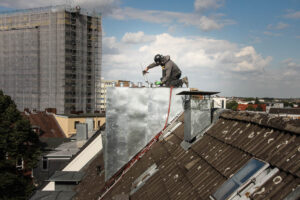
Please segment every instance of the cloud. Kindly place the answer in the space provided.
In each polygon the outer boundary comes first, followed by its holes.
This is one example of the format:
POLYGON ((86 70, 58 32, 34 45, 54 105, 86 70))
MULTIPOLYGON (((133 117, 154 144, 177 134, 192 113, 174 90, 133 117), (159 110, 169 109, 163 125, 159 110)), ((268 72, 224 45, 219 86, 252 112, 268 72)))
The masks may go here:
POLYGON ((285 66, 285 68, 294 69, 300 70, 300 63, 296 63, 292 58, 289 58, 284 60, 283 59, 282 64, 286 65, 285 66))
POLYGON ((122 20, 127 20, 134 19, 141 20, 147 22, 161 24, 166 24, 172 26, 177 23, 189 26, 193 26, 198 28, 204 31, 219 30, 225 26, 235 24, 233 20, 226 19, 222 19, 223 15, 218 15, 209 17, 201 15, 197 13, 192 13, 172 12, 168 11, 150 10, 144 10, 127 7, 123 8, 115 9, 114 12, 109 16, 115 19, 122 20))
POLYGON ((17 9, 32 8, 48 6, 53 5, 63 5, 69 2, 73 2, 72 5, 73 3, 72 7, 78 5, 84 8, 97 11, 102 13, 102 15, 108 15, 106 14, 113 12, 111 11, 119 7, 120 3, 121 0, 73 0, 75 1, 57 0, 46 1, 44 0, 29 0, 31 1, 23 0, 1 0, 0 5, 0 6, 17 9))
MULTIPOLYGON (((150 41, 133 45, 128 45, 127 41, 117 39, 113 37, 105 37, 103 41, 103 53, 102 75, 107 79, 115 80, 120 79, 130 80, 135 82, 140 81, 144 81, 141 71, 149 64, 153 62, 153 58, 155 54, 160 53, 164 55, 170 55, 172 60, 181 68, 184 77, 188 75, 191 87, 195 87, 204 90, 222 91, 221 95, 260 96, 293 96, 293 90, 296 90, 300 83, 298 76, 300 72, 299 62, 293 59, 285 60, 282 64, 281 68, 272 68, 272 56, 262 56, 253 46, 244 46, 224 40, 219 40, 200 36, 188 37, 177 37, 166 33, 151 36, 155 39, 150 41), (110 48, 109 51, 104 48, 110 48), (118 51, 112 51, 113 48, 118 51)), ((151 70, 147 78, 152 82, 161 78, 161 69, 158 67, 151 70)), ((130 34, 139 36, 139 32, 130 34)), ((144 37, 149 36, 143 32, 144 37)))
MULTIPOLYGON (((244 73, 254 73, 260 71, 268 66, 272 59, 271 57, 263 57, 255 51, 254 47, 250 46, 239 48, 238 45, 229 42, 225 40, 218 40, 201 37, 193 37, 189 38, 181 37, 175 37, 169 34, 165 33, 154 36, 152 41, 149 40, 146 44, 136 47, 127 45, 128 39, 124 39, 129 34, 125 34, 122 40, 118 41, 114 38, 105 38, 103 41, 104 49, 105 54, 103 56, 103 66, 108 74, 113 74, 112 71, 116 72, 118 68, 122 71, 112 76, 117 79, 116 75, 121 76, 120 78, 127 78, 127 73, 123 74, 122 69, 128 69, 128 71, 136 71, 130 69, 138 66, 139 63, 143 63, 143 67, 153 62, 153 56, 158 53, 171 55, 171 57, 178 65, 183 67, 188 70, 196 70, 194 71, 205 69, 215 70, 226 73, 241 73, 240 77, 244 73), (118 49, 118 53, 105 50, 105 49, 111 46, 114 49, 118 49)), ((148 37, 144 33, 139 32, 135 33, 131 33, 131 35, 142 35, 148 37)))
POLYGON ((194 5, 196 11, 201 11, 209 9, 216 9, 222 6, 223 6, 224 2, 224 0, 195 0, 194 5))
POLYGON ((286 18, 293 19, 300 19, 300 11, 289 11, 289 13, 283 16, 286 18))
POLYGON ((141 31, 134 33, 125 33, 125 34, 122 39, 122 41, 123 43, 136 44, 144 43, 153 41, 156 38, 153 36, 143 34, 145 33, 141 31))
MULTIPOLYGON (((161 24, 166 24, 174 27, 174 24, 178 23, 189 26, 193 26, 198 28, 204 31, 219 30, 225 26, 235 24, 234 20, 224 19, 224 15, 206 16, 201 15, 197 13, 188 13, 176 12, 153 10, 147 10, 137 9, 129 7, 124 8, 120 8, 121 0, 73 0, 73 6, 78 5, 87 10, 100 12, 104 16, 109 16, 115 19, 122 20, 138 19, 147 22, 161 24)), ((18 9, 22 8, 31 8, 47 6, 52 5, 62 5, 66 3, 66 0, 54 0, 50 1, 38 0, 33 0, 29 1, 23 0, 1 0, 0 5, 1 6, 18 9)), ((213 4, 219 5, 223 1, 217 0, 213 0, 214 3, 205 3, 209 6, 213 6, 213 4)), ((203 5, 205 1, 201 1, 203 5)))
POLYGON ((264 31, 263 33, 268 36, 270 36, 277 37, 282 35, 278 33, 274 33, 269 31, 264 31))
POLYGON ((289 27, 291 25, 281 22, 279 22, 275 25, 270 24, 266 27, 269 29, 281 30, 289 27))

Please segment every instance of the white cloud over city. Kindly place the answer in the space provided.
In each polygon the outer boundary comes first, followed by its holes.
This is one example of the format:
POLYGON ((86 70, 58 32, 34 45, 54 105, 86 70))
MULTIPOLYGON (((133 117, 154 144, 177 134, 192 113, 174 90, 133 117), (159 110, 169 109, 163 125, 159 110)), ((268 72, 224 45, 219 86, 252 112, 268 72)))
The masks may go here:
MULTIPOLYGON (((171 26, 177 23, 187 26, 192 26, 198 28, 203 31, 220 30, 225 26, 235 24, 233 20, 224 18, 222 14, 211 16, 207 16, 196 12, 192 13, 175 12, 156 10, 147 10, 132 8, 130 7, 120 8, 121 0, 53 0, 52 1, 34 0, 29 1, 23 0, 3 0, 0 2, 0 6, 12 8, 32 8, 41 6, 58 5, 66 4, 79 5, 86 9, 95 10, 102 13, 103 16, 109 16, 114 19, 123 20, 130 20, 134 19, 141 20, 146 22, 162 24, 161 23, 171 26)), ((224 1, 222 0, 195 0, 195 11, 200 10, 220 7, 224 1)))
POLYGON ((136 19, 151 23, 164 24, 173 25, 171 24, 178 23, 184 25, 196 27, 204 31, 219 30, 225 26, 235 24, 233 20, 228 19, 224 19, 224 15, 206 16, 195 13, 171 12, 170 11, 148 10, 144 10, 133 8, 128 7, 126 8, 122 8, 116 9, 111 13, 110 17, 120 20, 125 20, 136 19))
POLYGON ((223 5, 225 1, 223 0, 195 0, 194 5, 196 11, 201 11, 209 9, 216 9, 222 6, 223 6, 223 5))
MULTIPOLYGON (((299 41, 300 37, 299 32, 293 31, 300 19, 300 10, 282 9, 281 13, 274 13, 278 18, 264 22, 261 29, 243 30, 243 19, 235 18, 226 11, 226 6, 234 3, 224 0, 195 0, 189 3, 189 11, 182 9, 167 9, 157 10, 139 6, 135 7, 131 4, 126 5, 122 0, 54 0, 50 1, 38 0, 0 0, 0 6, 19 9, 62 4, 69 3, 102 13, 104 25, 112 27, 103 27, 110 35, 105 34, 103 38, 103 54, 102 75, 108 79, 123 79, 137 81, 143 80, 141 70, 153 61, 154 55, 158 53, 167 54, 179 65, 185 75, 189 77, 192 86, 202 89, 220 90, 229 95, 236 93, 250 96, 254 94, 269 95, 285 96, 300 84, 300 80, 297 76, 300 72, 300 61, 293 58, 287 58, 278 51, 274 54, 268 45, 263 46, 265 42, 273 40, 273 44, 279 41, 285 41, 289 38, 299 41), (129 27, 118 28, 119 24, 128 23, 129 27), (140 27, 132 26, 137 21, 140 27), (154 31, 148 30, 157 27, 154 31), (108 25, 107 21, 114 23, 108 25)), ((159 79, 161 75, 160 68, 152 69, 148 77, 153 81, 159 79)))
POLYGON ((280 30, 285 29, 289 27, 290 27, 290 25, 286 23, 280 22, 278 22, 278 23, 274 25, 275 24, 270 24, 266 27, 269 29, 271 29, 280 30))
MULTIPOLYGON (((295 70, 299 71, 300 68, 296 61, 290 59, 281 63, 285 67, 281 69, 275 69, 271 67, 272 60, 272 56, 263 56, 257 52, 253 46, 243 46, 224 40, 219 40, 203 37, 176 37, 166 33, 157 35, 148 36, 141 31, 136 33, 125 33, 123 39, 120 41, 113 37, 104 39, 104 48, 112 48, 111 50, 104 49, 104 53, 103 58, 103 77, 110 79, 127 79, 137 81, 144 81, 140 71, 153 61, 154 55, 158 53, 166 55, 170 55, 172 60, 182 69, 184 75, 188 76, 192 86, 204 89, 219 89, 226 93, 229 90, 236 88, 244 91, 246 87, 251 87, 252 90, 266 87, 269 91, 276 91, 276 87, 280 87, 284 84, 300 84, 300 82, 294 75, 295 70), (126 39, 128 35, 136 35, 146 37, 151 37, 152 41, 146 42, 143 38, 139 38, 140 43, 134 40, 134 45, 128 46, 128 41, 130 37, 126 39), (115 47, 119 52, 112 51, 115 47)), ((151 81, 158 80, 161 75, 161 70, 158 68, 150 71, 149 78, 151 81)))
POLYGON ((288 12, 286 15, 284 15, 285 18, 294 19, 300 19, 300 11, 296 11, 291 10, 289 11, 288 12))
POLYGON ((79 5, 87 9, 91 9, 96 10, 100 12, 104 15, 108 15, 106 14, 113 12, 111 11, 119 7, 121 0, 53 0, 49 1, 45 0, 29 0, 31 1, 25 0, 1 0, 0 2, 0 6, 2 6, 10 8, 19 9, 32 8, 41 7, 53 5, 59 5, 70 4, 74 6, 79 5))

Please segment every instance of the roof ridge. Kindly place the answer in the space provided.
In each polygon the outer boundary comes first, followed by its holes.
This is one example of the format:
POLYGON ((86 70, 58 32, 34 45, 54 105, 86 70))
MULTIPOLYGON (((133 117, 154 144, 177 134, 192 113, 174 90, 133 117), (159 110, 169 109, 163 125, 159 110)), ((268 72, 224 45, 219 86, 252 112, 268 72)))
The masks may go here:
POLYGON ((224 112, 219 116, 222 118, 227 119, 231 119, 240 121, 244 121, 254 123, 263 126, 275 129, 282 131, 285 131, 293 133, 300 135, 300 120, 298 119, 293 119, 286 117, 281 117, 267 114, 263 113, 239 112, 235 112, 229 110, 224 112))

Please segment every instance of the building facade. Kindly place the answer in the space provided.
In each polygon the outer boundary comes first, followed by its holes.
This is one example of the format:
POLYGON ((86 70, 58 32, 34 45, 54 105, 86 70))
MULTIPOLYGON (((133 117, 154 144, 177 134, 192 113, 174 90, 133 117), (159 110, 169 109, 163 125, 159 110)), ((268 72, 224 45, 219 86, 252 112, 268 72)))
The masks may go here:
POLYGON ((0 88, 15 101, 19 110, 26 108, 37 110, 43 110, 46 108, 56 108, 58 113, 65 114, 74 111, 82 111, 86 113, 92 112, 96 110, 96 106, 97 90, 100 85, 102 39, 101 16, 96 14, 91 14, 82 10, 78 7, 74 8, 63 6, 57 6, 53 7, 48 7, 14 11, 0 13, 0 88))

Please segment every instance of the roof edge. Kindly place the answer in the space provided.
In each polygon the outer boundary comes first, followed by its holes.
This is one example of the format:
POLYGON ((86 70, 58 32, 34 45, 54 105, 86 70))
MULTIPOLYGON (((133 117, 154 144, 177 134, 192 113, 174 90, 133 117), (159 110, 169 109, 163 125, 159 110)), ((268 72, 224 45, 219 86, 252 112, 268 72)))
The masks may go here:
POLYGON ((300 120, 298 119, 293 119, 286 117, 280 117, 262 113, 253 113, 249 112, 233 111, 229 110, 224 112, 223 112, 220 117, 223 118, 228 119, 232 119, 236 120, 249 122, 268 127, 280 130, 294 133, 300 135, 300 120))

